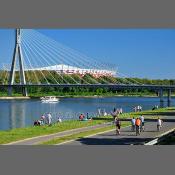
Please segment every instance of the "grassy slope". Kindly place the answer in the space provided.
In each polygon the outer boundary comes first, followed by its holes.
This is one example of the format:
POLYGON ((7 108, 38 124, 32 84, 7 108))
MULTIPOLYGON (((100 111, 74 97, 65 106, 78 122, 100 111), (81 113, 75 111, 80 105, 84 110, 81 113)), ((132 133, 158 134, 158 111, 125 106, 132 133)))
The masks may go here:
POLYGON ((23 128, 18 128, 7 131, 0 131, 0 144, 3 144, 15 141, 33 137, 38 136, 50 134, 59 132, 72 129, 84 127, 91 126, 108 122, 112 120, 112 118, 108 118, 108 119, 105 118, 100 120, 86 121, 82 122, 74 120, 72 121, 65 121, 61 123, 55 124, 54 124, 51 126, 46 126, 48 125, 42 126, 38 126, 32 127, 34 126, 23 128))
POLYGON ((166 116, 170 115, 174 115, 175 117, 175 107, 169 107, 167 108, 161 108, 153 111, 151 110, 144 111, 140 112, 135 112, 137 113, 133 112, 129 113, 125 113, 120 116, 122 118, 128 118, 137 117, 141 115, 144 115, 145 118, 151 118, 149 117, 153 118, 152 117, 154 118, 158 116, 161 116, 159 117, 163 116, 168 115, 166 116))

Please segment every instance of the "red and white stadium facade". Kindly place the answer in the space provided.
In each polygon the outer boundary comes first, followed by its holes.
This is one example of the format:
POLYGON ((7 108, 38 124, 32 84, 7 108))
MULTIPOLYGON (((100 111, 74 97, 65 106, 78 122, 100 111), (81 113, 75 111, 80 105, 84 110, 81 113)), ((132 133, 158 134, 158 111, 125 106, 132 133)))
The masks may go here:
POLYGON ((84 75, 89 74, 97 78, 103 76, 116 76, 116 72, 114 71, 107 70, 95 69, 83 69, 76 67, 71 66, 62 64, 57 65, 51 66, 46 67, 36 68, 32 70, 39 70, 56 71, 58 73, 63 74, 67 74, 71 75, 73 74, 77 74, 83 77, 84 75))

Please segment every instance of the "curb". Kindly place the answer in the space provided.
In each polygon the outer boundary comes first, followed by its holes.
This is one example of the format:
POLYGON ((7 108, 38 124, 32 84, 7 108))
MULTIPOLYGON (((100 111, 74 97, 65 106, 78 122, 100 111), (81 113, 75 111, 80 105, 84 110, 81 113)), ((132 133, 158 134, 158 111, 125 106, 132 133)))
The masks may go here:
POLYGON ((144 144, 144 145, 148 146, 146 145, 152 146, 150 145, 155 145, 161 141, 165 139, 165 137, 167 137, 169 135, 173 134, 175 130, 175 128, 174 128, 170 130, 158 136, 158 137, 151 141, 144 144))

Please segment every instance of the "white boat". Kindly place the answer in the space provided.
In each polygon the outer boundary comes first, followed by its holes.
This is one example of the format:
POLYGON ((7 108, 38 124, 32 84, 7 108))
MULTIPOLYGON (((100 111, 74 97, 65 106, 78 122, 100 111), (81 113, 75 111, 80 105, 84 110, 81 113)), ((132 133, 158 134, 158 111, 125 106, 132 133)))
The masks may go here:
POLYGON ((55 103, 59 102, 59 99, 54 96, 45 96, 47 97, 42 97, 40 98, 42 103, 55 103))

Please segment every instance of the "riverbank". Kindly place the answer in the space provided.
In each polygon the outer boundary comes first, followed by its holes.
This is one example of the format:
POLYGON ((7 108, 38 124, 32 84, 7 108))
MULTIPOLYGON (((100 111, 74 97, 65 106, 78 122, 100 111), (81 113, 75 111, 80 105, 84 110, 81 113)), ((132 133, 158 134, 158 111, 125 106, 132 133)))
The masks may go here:
MULTIPOLYGON (((58 98, 106 98, 110 97, 108 98, 113 97, 148 97, 146 98, 158 97, 155 95, 156 96, 152 95, 93 95, 89 96, 75 95, 67 95, 63 96, 55 96, 58 98)), ((44 96, 44 95, 42 96, 26 96, 28 97, 20 96, 10 96, 12 97, 6 96, 0 96, 0 100, 9 100, 18 99, 16 100, 21 99, 39 99, 44 96)))
POLYGON ((42 136, 61 132, 78 128, 80 128, 97 125, 106 123, 112 121, 112 117, 104 117, 99 120, 85 121, 72 120, 64 121, 61 123, 56 123, 51 126, 46 125, 40 126, 34 126, 23 128, 18 128, 10 130, 4 131, 0 131, 0 144, 5 144, 16 141, 34 137, 38 136, 42 136))
POLYGON ((31 97, 18 96, 16 97, 0 97, 0 100, 15 100, 13 99, 17 100, 26 99, 31 99, 31 97))
MULTIPOLYGON (((105 116, 107 117, 97 117, 92 119, 94 120, 90 121, 84 121, 84 122, 76 120, 71 120, 65 121, 61 123, 57 123, 50 126, 44 125, 46 126, 33 126, 25 128, 19 128, 6 131, 0 131, 0 144, 5 144, 16 141, 34 137, 40 136, 67 131, 73 129, 86 127, 91 126, 93 126, 110 122, 114 121, 112 120, 114 119, 110 116, 105 116)), ((175 115, 175 108, 163 108, 154 111, 148 110, 150 111, 146 111, 134 113, 125 113, 120 115, 120 118, 123 119, 131 119, 133 116, 136 117, 142 114, 143 115, 145 115, 145 118, 157 118, 158 116, 169 115, 175 115)))
MULTIPOLYGON (((0 99, 37 99, 44 96, 56 96, 58 98, 99 98, 116 97, 149 97, 147 98, 155 97, 159 97, 154 93, 145 93, 141 92, 133 93, 104 93, 100 94, 92 93, 75 94, 69 93, 61 93, 61 94, 53 92, 54 93, 50 92, 51 93, 30 93, 29 92, 28 97, 25 97, 20 94, 13 94, 13 96, 9 97, 8 95, 4 93, 0 93, 0 99)), ((171 97, 175 97, 175 94, 171 94, 171 97)), ((167 96, 167 94, 163 94, 166 96, 167 96)))

